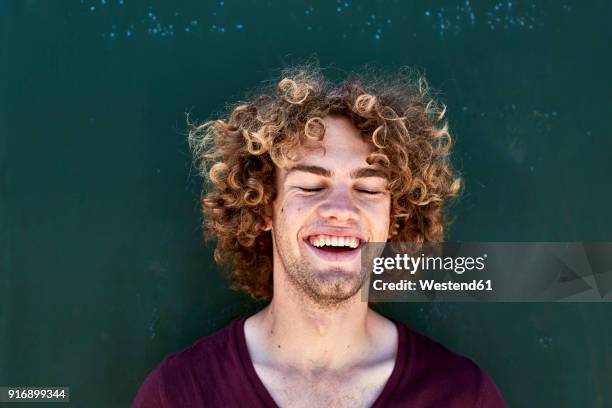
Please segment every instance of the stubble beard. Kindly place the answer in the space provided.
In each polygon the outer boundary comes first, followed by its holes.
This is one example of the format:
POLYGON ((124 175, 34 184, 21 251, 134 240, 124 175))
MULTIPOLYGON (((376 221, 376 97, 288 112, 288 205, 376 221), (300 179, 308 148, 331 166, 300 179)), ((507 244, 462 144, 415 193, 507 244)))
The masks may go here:
POLYGON ((337 268, 325 270, 317 270, 305 259, 292 256, 288 238, 280 234, 275 234, 274 239, 279 257, 289 281, 298 291, 318 306, 326 308, 338 306, 355 296, 364 285, 366 278, 364 271, 351 272, 337 268))

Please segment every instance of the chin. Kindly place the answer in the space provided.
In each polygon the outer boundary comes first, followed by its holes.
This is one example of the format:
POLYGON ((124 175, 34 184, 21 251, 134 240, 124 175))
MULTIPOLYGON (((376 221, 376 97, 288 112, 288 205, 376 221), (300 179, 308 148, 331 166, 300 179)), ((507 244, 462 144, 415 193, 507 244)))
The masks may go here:
POLYGON ((321 291, 339 293, 353 293, 359 290, 363 284, 360 273, 357 271, 353 271, 333 269, 331 270, 326 270, 317 272, 313 274, 314 281, 321 291))

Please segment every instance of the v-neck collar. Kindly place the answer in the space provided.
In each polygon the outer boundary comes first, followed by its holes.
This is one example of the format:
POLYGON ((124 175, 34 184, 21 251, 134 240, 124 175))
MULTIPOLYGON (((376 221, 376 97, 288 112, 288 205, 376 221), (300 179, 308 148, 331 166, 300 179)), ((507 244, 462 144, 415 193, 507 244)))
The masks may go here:
MULTIPOLYGON (((257 394, 267 408, 279 408, 261 380, 256 372, 255 368, 248 350, 244 328, 245 321, 249 317, 244 317, 235 322, 234 328, 236 337, 238 341, 238 350, 241 363, 250 382, 254 387, 257 394)), ((401 322, 391 319, 396 326, 398 334, 398 342, 396 358, 393 370, 382 391, 373 404, 371 408, 380 408, 384 407, 393 393, 399 382, 405 369, 407 352, 407 329, 401 322)))

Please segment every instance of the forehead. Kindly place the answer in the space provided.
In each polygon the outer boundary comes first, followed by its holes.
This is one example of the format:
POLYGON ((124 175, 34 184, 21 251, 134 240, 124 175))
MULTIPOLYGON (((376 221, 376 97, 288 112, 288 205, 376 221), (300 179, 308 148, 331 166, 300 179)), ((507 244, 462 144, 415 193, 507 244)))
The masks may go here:
POLYGON ((347 118, 339 116, 327 116, 323 118, 325 125, 325 133, 322 142, 310 142, 304 145, 301 149, 301 159, 297 163, 320 164, 332 168, 342 167, 360 167, 367 166, 366 159, 372 151, 372 147, 368 142, 364 141, 360 132, 347 118))

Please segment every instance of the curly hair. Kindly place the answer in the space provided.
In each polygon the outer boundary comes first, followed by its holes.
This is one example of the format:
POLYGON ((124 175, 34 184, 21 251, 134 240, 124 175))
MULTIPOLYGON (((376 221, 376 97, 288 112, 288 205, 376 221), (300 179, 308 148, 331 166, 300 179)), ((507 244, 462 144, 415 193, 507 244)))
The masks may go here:
POLYGON ((265 228, 271 216, 271 205, 275 197, 275 171, 298 160, 297 149, 309 139, 321 141, 326 128, 322 119, 329 114, 347 117, 373 148, 367 163, 377 163, 385 169, 391 195, 391 224, 394 230, 391 242, 436 243, 442 241, 446 220, 443 204, 447 198, 457 196, 461 188, 461 179, 456 176, 449 159, 452 142, 445 116, 446 108, 433 97, 424 77, 404 68, 392 76, 379 72, 353 73, 342 81, 333 82, 326 79, 318 66, 302 65, 282 70, 280 81, 269 83, 255 95, 231 107, 224 118, 197 124, 189 123, 189 144, 205 182, 201 200, 205 238, 216 240, 215 262, 227 266, 233 289, 243 290, 256 299, 270 299, 272 295, 272 233, 265 228))

